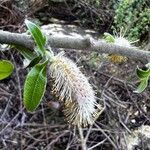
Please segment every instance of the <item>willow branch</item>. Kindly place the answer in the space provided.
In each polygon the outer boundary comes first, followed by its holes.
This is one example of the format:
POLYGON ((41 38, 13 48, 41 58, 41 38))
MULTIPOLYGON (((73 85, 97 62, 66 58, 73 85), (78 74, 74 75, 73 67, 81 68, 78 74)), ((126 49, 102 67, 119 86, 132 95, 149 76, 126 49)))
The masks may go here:
MULTIPOLYGON (((67 36, 53 35, 49 35, 47 38, 47 43, 50 44, 51 47, 60 48, 70 49, 81 50, 96 51, 100 53, 116 54, 120 54, 127 57, 139 60, 149 61, 150 59, 150 52, 148 51, 140 50, 137 48, 130 48, 124 47, 109 43, 104 42, 106 41, 100 40, 95 40, 91 38, 87 37, 80 38, 78 37, 67 36)), ((12 33, 5 31, 0 30, 0 43, 3 44, 9 44, 20 45, 30 49, 33 49, 35 45, 34 42, 30 36, 24 33, 22 34, 16 33, 12 33)))

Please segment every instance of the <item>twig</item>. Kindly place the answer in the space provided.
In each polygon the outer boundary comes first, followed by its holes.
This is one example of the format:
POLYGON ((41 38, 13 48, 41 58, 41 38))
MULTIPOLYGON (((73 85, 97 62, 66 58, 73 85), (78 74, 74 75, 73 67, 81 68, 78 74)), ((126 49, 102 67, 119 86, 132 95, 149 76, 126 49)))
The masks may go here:
POLYGON ((2 135, 4 131, 8 128, 15 119, 19 116, 22 111, 21 109, 10 121, 0 132, 0 135, 2 135))
POLYGON ((9 97, 11 98, 9 98, 6 106, 0 118, 0 120, 3 120, 3 118, 6 114, 8 110, 9 104, 10 106, 10 102, 12 98, 12 96, 9 97))
MULTIPOLYGON (((43 123, 45 127, 47 125, 45 115, 43 104, 40 105, 42 105, 42 109, 43 121, 45 123, 43 123)), ((46 137, 47 140, 48 138, 48 133, 46 128, 44 128, 46 137)), ((46 142, 48 146, 48 139, 46 142)))
MULTIPOLYGON (((20 111, 22 112, 20 112, 22 116, 21 121, 21 135, 20 139, 22 142, 22 137, 23 127, 22 129, 23 125, 25 118, 24 119, 25 115, 23 115, 23 108, 22 99, 22 95, 21 88, 22 90, 21 85, 19 73, 19 68, 17 68, 17 65, 13 55, 10 53, 12 60, 13 60, 13 64, 14 64, 16 69, 14 70, 16 70, 15 74, 16 72, 16 77, 18 88, 18 92, 20 103, 20 111)), ((21 141, 20 149, 22 150, 24 148, 22 147, 22 143, 21 141)))
POLYGON ((84 138, 83 131, 80 125, 78 125, 78 128, 81 142, 82 150, 87 150, 86 140, 84 138))
POLYGON ((88 150, 92 150, 96 147, 104 143, 107 139, 106 137, 103 141, 99 142, 91 147, 89 148, 88 149, 88 150))
MULTIPOLYGON (((62 36, 58 35, 57 36, 53 35, 50 35, 46 38, 48 39, 47 42, 51 47, 59 48, 72 49, 81 50, 96 51, 100 53, 106 53, 111 54, 113 53, 123 55, 127 57, 136 59, 144 61, 149 61, 150 59, 150 52, 148 51, 140 50, 134 47, 133 48, 129 48, 120 46, 110 43, 106 43, 105 41, 99 40, 95 40, 91 38, 87 37, 79 38, 80 37, 64 36, 66 35, 62 36)), ((33 49, 35 45, 32 39, 29 35, 26 34, 12 33, 5 31, 0 30, 0 43, 5 44, 21 45, 22 46, 31 49, 33 49)))
POLYGON ((110 137, 102 130, 104 129, 101 129, 95 122, 95 126, 99 129, 100 133, 101 131, 103 135, 108 139, 115 149, 117 149, 117 147, 110 137))
POLYGON ((52 140, 44 149, 45 150, 50 150, 52 145, 56 143, 58 140, 69 132, 69 130, 66 130, 64 131, 59 135, 55 138, 57 139, 52 140))

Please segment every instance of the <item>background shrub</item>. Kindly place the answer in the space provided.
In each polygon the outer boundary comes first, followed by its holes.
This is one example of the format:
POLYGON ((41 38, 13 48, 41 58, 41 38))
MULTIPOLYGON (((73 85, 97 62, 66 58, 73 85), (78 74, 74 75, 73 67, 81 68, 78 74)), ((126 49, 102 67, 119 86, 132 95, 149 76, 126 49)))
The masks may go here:
POLYGON ((144 40, 148 39, 150 20, 150 10, 149 5, 150 7, 150 1, 148 0, 123 0, 116 4, 114 22, 113 29, 115 29, 119 31, 122 27, 126 32, 126 36, 130 39, 128 40, 134 41, 138 39, 143 40, 144 38, 144 40))

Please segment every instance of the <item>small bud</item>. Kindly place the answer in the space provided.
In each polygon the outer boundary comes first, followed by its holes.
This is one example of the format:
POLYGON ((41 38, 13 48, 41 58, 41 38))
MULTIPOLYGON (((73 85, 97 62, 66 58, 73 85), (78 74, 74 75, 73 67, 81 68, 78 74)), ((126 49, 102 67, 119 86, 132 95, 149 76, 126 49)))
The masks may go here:
MULTIPOLYGON (((114 40, 114 44, 120 46, 131 48, 132 46, 128 40, 123 37, 115 37, 114 40)), ((111 62, 118 63, 126 62, 127 61, 127 57, 121 55, 115 54, 110 54, 109 57, 109 59, 111 62)))
POLYGON ((60 103, 58 102, 53 101, 49 101, 48 103, 48 107, 56 109, 59 109, 60 107, 60 103))

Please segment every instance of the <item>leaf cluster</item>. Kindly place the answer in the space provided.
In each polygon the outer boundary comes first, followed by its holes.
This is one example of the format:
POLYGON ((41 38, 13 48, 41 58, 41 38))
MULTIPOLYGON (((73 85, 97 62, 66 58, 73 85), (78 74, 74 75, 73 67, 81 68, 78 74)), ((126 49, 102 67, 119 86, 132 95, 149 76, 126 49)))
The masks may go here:
MULTIPOLYGON (((46 38, 41 31, 40 27, 28 20, 26 20, 25 23, 30 33, 36 44, 36 46, 33 52, 32 52, 28 49, 17 45, 13 46, 16 47, 21 54, 25 57, 26 62, 28 62, 29 63, 25 66, 30 68, 32 68, 31 69, 26 78, 24 86, 23 97, 23 101, 25 106, 28 111, 32 112, 37 108, 40 103, 45 92, 47 80, 46 73, 46 68, 50 58, 47 51, 45 47, 46 43, 46 38)), ((0 80, 4 79, 11 75, 11 72, 12 74, 14 68, 13 64, 9 61, 5 60, 1 60, 0 63, 0 80)))
POLYGON ((150 28, 149 29, 150 21, 150 10, 149 5, 150 7, 150 1, 148 0, 121 0, 116 7, 114 21, 114 25, 112 28, 119 30, 123 27, 125 29, 127 37, 131 40, 129 41, 135 41, 139 39, 144 35, 148 33, 150 28))
POLYGON ((135 90, 137 91, 133 91, 136 93, 140 93, 144 91, 148 85, 148 81, 150 76, 150 67, 145 68, 147 69, 142 69, 137 66, 136 73, 139 79, 140 79, 140 83, 137 89, 135 90))

